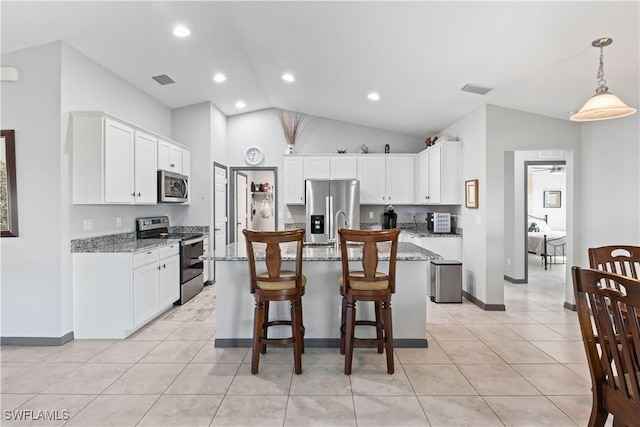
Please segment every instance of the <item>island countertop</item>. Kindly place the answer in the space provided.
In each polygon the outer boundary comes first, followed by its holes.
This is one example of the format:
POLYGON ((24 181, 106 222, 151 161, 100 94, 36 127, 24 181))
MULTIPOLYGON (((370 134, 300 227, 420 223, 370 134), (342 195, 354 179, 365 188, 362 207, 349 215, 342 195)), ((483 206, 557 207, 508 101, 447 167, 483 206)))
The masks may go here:
MULTIPOLYGON (((411 243, 405 242, 398 243, 397 261, 429 261, 435 259, 441 259, 442 256, 433 252, 411 243)), ((339 261, 341 258, 340 249, 336 250, 333 245, 323 246, 311 245, 303 247, 303 261, 339 261)), ((215 251, 213 259, 217 261, 247 261, 247 253, 245 244, 232 243, 215 251)), ((287 244, 283 246, 282 257, 283 261, 290 261, 295 260, 295 244, 287 244)), ((362 259, 362 246, 352 246, 348 247, 349 260, 356 261, 362 259)), ((379 260, 388 260, 390 253, 390 243, 379 244, 379 260)), ((255 255, 257 259, 264 259, 264 252, 256 245, 255 255)))

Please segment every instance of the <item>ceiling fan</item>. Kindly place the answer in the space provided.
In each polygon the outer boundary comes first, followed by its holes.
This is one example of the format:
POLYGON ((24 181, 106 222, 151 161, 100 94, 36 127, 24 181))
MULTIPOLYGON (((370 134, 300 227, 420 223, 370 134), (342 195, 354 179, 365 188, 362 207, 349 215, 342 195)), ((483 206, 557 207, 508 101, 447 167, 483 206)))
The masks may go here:
POLYGON ((532 172, 547 172, 551 174, 563 174, 565 171, 565 165, 540 165, 538 166, 529 166, 529 170, 532 172))

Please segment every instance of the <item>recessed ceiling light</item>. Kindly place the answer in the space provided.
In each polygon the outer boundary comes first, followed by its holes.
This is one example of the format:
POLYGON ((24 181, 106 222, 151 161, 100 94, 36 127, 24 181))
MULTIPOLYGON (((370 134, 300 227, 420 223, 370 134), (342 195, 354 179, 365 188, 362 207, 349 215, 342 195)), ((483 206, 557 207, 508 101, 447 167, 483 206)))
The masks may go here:
POLYGON ((180 25, 179 25, 175 27, 173 31, 173 34, 178 37, 186 37, 190 35, 190 30, 184 26, 180 25))
POLYGON ((372 92, 367 95, 367 96, 369 100, 373 101, 377 101, 380 99, 380 95, 376 92, 372 92))
POLYGON ((281 76, 281 78, 286 82, 294 82, 295 80, 294 76, 290 73, 286 73, 281 76))
POLYGON ((239 109, 243 108, 247 105, 246 104, 244 101, 240 100, 235 103, 235 107, 239 109))
POLYGON ((217 73, 213 76, 213 80, 218 83, 224 82, 227 79, 225 75, 221 73, 217 73))

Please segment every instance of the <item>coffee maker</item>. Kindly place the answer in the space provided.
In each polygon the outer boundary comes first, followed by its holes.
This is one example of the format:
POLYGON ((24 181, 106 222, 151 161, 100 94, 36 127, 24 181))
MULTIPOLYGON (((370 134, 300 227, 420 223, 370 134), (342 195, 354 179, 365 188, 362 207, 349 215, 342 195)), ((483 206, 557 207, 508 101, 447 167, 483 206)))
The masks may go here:
POLYGON ((383 213, 382 220, 382 228, 385 229, 389 229, 396 228, 397 226, 397 215, 394 211, 394 207, 390 205, 387 207, 387 211, 383 213))

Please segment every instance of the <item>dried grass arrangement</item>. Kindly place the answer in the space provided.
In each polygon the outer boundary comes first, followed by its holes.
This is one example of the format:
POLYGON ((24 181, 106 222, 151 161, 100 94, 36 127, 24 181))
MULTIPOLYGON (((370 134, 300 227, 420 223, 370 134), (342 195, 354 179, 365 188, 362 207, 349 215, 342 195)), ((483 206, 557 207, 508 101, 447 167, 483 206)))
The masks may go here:
POLYGON ((279 119, 287 144, 293 146, 296 142, 298 138, 302 133, 304 129, 306 116, 305 114, 298 111, 288 113, 283 110, 279 110, 279 119))

